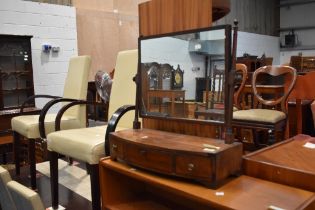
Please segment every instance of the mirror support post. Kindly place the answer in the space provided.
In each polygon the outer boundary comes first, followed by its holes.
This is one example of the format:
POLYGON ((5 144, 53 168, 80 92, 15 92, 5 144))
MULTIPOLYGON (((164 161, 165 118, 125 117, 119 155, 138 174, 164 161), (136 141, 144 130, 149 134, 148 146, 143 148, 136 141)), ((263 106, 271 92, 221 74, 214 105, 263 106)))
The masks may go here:
POLYGON ((135 114, 133 124, 133 129, 139 129, 141 128, 141 124, 139 120, 139 105, 140 89, 140 82, 139 73, 137 73, 133 78, 133 80, 136 84, 136 91, 135 108, 135 114))
MULTIPOLYGON (((233 97, 234 90, 233 90, 235 74, 237 50, 237 38, 238 26, 238 22, 235 18, 234 22, 233 33, 233 42, 231 59, 230 66, 229 79, 228 84, 229 88, 228 89, 230 98, 234 98, 233 97)), ((229 107, 228 113, 228 117, 232 118, 231 119, 227 121, 226 130, 225 143, 230 144, 234 142, 234 137, 232 125, 233 113, 233 103, 230 109, 229 107)))

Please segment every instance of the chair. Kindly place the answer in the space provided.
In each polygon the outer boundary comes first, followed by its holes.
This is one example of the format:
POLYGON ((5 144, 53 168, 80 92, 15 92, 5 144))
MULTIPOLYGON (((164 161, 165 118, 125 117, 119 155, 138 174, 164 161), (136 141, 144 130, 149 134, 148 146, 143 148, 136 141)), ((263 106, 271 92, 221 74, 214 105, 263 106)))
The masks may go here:
MULTIPOLYGON (((115 70, 115 78, 112 86, 109 104, 109 116, 113 116, 112 117, 107 126, 101 126, 86 128, 59 131, 51 133, 47 136, 47 144, 49 152, 50 160, 51 187, 52 201, 52 207, 55 208, 58 206, 58 154, 62 154, 82 161, 86 163, 90 173, 92 200, 92 206, 94 210, 100 210, 100 200, 99 171, 98 167, 99 159, 109 154, 108 141, 107 139, 109 132, 114 130, 117 127, 116 120, 120 120, 117 129, 118 130, 132 127, 132 123, 134 116, 131 111, 125 115, 124 113, 136 107, 132 106, 122 106, 126 104, 134 104, 136 96, 136 86, 132 79, 132 77, 136 74, 138 62, 138 54, 137 50, 120 52, 117 58, 115 70), (114 114, 114 112, 118 107, 119 109, 114 114), (124 115, 124 117, 120 119, 122 115, 124 115)), ((75 101, 73 104, 69 104, 69 106, 77 104, 75 101)), ((56 123, 58 125, 58 119, 56 123)))
POLYGON ((16 208, 13 201, 11 196, 7 188, 7 183, 11 181, 12 181, 11 177, 8 171, 2 167, 0 165, 0 209, 5 210, 16 210, 16 208))
MULTIPOLYGON (((22 106, 21 111, 23 111, 24 106, 29 100, 33 100, 36 98, 50 98, 55 99, 48 102, 43 108, 40 115, 23 115, 12 118, 11 123, 12 130, 13 130, 16 173, 18 176, 20 173, 20 136, 25 136, 28 140, 28 148, 32 190, 36 188, 36 177, 35 154, 35 139, 42 137, 45 138, 47 133, 54 131, 55 120, 56 114, 47 114, 50 107, 55 104, 61 102, 72 101, 80 99, 86 99, 87 93, 88 77, 91 60, 90 56, 79 56, 70 59, 67 77, 65 82, 63 98, 55 96, 45 95, 38 95, 32 96, 26 100, 22 106)), ((63 129, 80 128, 86 126, 86 110, 84 106, 79 107, 75 107, 67 112, 63 117, 61 124, 63 129)))
POLYGON ((9 191, 10 193, 17 210, 44 210, 45 208, 39 195, 34 191, 26 187, 15 181, 11 181, 7 183, 8 192, 9 191))
POLYGON ((45 209, 41 199, 38 194, 34 191, 30 189, 15 181, 12 181, 11 177, 8 171, 2 167, 0 165, 0 209, 5 210, 43 210, 45 209))
MULTIPOLYGON (((256 108, 245 110, 240 110, 233 112, 233 119, 232 123, 234 127, 248 128, 253 129, 254 133, 254 142, 256 147, 264 146, 267 144, 259 144, 257 136, 257 130, 264 130, 271 131, 270 134, 275 134, 275 140, 277 141, 284 137, 284 133, 287 117, 287 99, 294 86, 297 76, 296 70, 294 68, 287 66, 265 66, 260 68, 259 68, 254 72, 252 80, 252 86, 254 97, 263 105, 267 107, 272 107, 274 108, 280 106, 280 110, 260 108, 256 108), (273 77, 276 77, 282 75, 288 88, 284 88, 284 92, 280 97, 267 100, 263 99, 259 94, 256 83, 258 76, 263 74, 267 74, 273 77)), ((272 143, 271 139, 269 134, 267 145, 272 143)))

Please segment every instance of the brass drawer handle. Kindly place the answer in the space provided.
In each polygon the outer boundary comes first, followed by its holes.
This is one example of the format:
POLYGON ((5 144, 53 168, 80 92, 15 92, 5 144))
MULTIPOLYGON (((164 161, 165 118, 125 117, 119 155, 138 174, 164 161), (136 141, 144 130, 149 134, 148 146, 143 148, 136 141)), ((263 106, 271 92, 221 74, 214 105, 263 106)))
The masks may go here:
POLYGON ((193 171, 194 167, 194 164, 190 163, 188 165, 188 171, 193 171))

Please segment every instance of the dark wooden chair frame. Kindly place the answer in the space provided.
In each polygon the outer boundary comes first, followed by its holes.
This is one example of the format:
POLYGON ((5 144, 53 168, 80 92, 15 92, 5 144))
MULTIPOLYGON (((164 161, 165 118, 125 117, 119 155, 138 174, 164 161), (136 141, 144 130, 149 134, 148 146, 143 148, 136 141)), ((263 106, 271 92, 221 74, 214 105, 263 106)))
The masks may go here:
MULTIPOLYGON (((49 151, 48 150, 48 154, 50 162, 50 170, 51 178, 50 180, 51 184, 52 206, 55 209, 57 209, 59 204, 59 198, 58 175, 58 159, 59 155, 57 152, 49 151)), ((86 163, 88 173, 90 174, 91 191, 92 199, 92 210, 101 210, 100 196, 100 192, 99 169, 99 164, 90 164, 86 163)), ((134 105, 124 105, 116 110, 108 122, 104 142, 105 140, 105 156, 109 156, 110 151, 109 148, 109 133, 114 132, 121 117, 126 113, 132 110, 136 110, 134 105)), ((70 108, 77 105, 96 103, 82 100, 76 100, 66 105, 60 109, 56 117, 55 126, 55 130, 58 131, 60 130, 61 119, 63 114, 70 108)), ((42 134, 46 137, 45 133, 44 124, 44 116, 40 125, 41 127, 42 134)), ((97 104, 102 105, 102 102, 97 104)))
MULTIPOLYGON (((287 101, 288 97, 292 90, 295 84, 297 76, 297 72, 294 68, 287 66, 265 66, 259 68, 254 72, 252 82, 252 88, 254 96, 262 104, 268 107, 275 107, 276 105, 280 105, 280 110, 286 114, 286 118, 275 123, 270 123, 254 121, 246 120, 239 120, 233 119, 232 122, 233 127, 238 127, 252 129, 253 131, 253 140, 255 145, 255 149, 259 148, 266 145, 261 144, 257 141, 258 135, 257 130, 262 130, 273 131, 269 133, 269 141, 271 134, 275 134, 275 140, 278 141, 281 139, 284 139, 285 129, 288 116, 287 109, 287 101), (270 100, 266 100, 262 98, 259 94, 256 87, 256 81, 259 74, 268 74, 272 76, 277 76, 281 75, 290 74, 291 76, 291 80, 286 80, 287 86, 283 95, 276 99, 270 100)), ((268 142, 269 144, 274 142, 268 142)))

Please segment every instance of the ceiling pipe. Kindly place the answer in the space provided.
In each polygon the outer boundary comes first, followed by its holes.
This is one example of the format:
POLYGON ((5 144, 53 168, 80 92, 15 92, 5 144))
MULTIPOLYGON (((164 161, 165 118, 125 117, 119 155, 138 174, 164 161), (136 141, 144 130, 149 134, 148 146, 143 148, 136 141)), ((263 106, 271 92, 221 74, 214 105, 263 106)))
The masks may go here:
POLYGON ((280 28, 279 31, 281 32, 286 31, 290 31, 294 30, 292 31, 299 30, 308 30, 315 29, 315 26, 295 26, 297 27, 292 27, 280 28))
POLYGON ((315 0, 304 0, 302 1, 294 1, 286 3, 280 3, 280 7, 288 7, 298 5, 302 5, 306 4, 315 3, 315 0))

